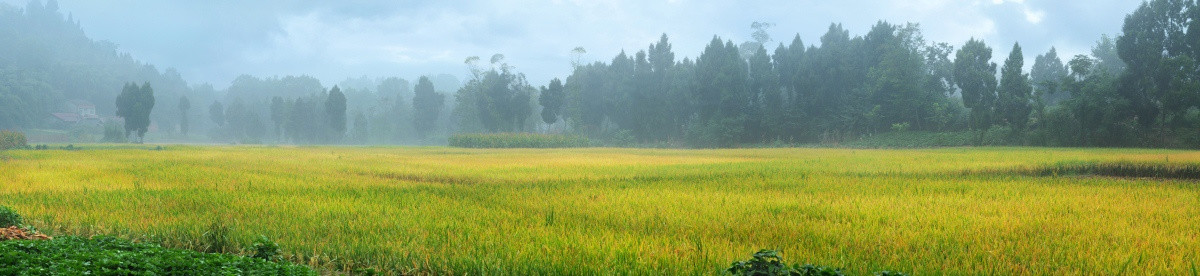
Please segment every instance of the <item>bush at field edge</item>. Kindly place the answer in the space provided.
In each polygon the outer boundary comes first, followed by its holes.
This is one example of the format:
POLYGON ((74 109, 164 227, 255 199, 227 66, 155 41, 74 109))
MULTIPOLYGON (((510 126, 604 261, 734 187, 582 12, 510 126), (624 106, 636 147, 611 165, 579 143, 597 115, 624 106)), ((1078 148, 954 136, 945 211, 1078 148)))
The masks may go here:
POLYGON ((513 133, 494 133, 492 134, 457 134, 449 137, 448 142, 449 146, 455 147, 472 148, 572 148, 587 147, 591 145, 587 138, 579 136, 555 134, 513 133))
POLYGON ((15 131, 4 130, 0 130, 0 150, 19 149, 23 149, 27 147, 27 139, 24 133, 19 132, 15 131))

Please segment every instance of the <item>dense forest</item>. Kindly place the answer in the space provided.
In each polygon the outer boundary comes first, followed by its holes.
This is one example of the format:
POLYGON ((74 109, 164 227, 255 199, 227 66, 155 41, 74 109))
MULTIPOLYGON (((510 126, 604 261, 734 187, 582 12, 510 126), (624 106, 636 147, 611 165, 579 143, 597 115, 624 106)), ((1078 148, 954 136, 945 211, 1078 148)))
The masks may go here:
MULTIPOLYGON (((101 114, 115 114, 114 99, 127 82, 151 85, 159 103, 150 117, 164 137, 239 143, 354 144, 443 143, 453 133, 510 132, 564 133, 584 136, 613 145, 658 145, 700 147, 728 147, 762 145, 835 144, 888 134, 955 133, 978 145, 1165 147, 1200 147, 1200 65, 1191 56, 1200 56, 1200 10, 1193 1, 1151 0, 1126 17, 1121 35, 1099 37, 1089 55, 1060 56, 1055 49, 1023 49, 1020 43, 1002 44, 975 39, 957 44, 926 41, 918 24, 897 24, 881 21, 859 36, 835 23, 817 40, 808 41, 798 35, 780 42, 768 35, 773 23, 751 23, 751 41, 737 42, 715 36, 695 58, 675 54, 667 33, 644 49, 619 53, 608 62, 573 62, 570 75, 544 84, 532 84, 499 53, 487 59, 467 57, 465 81, 448 74, 420 77, 415 83, 399 77, 352 78, 328 88, 309 76, 265 77, 241 76, 220 92, 208 84, 190 85, 173 69, 162 71, 118 51, 116 44, 88 39, 71 15, 63 16, 54 0, 44 4, 36 0, 23 9, 0 4, 0 52, 9 53, 0 56, 0 129, 43 129, 45 115, 60 108, 62 102, 74 99, 94 101, 101 114), (1027 55, 1035 57, 1030 67, 1025 64, 1027 55)), ((580 56, 587 51, 578 47, 573 52, 580 56)))

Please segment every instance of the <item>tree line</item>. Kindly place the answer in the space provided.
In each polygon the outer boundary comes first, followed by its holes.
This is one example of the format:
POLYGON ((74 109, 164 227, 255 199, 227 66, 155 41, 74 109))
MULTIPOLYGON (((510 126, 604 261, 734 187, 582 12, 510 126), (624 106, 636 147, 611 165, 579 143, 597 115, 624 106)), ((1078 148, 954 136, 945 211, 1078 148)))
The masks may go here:
POLYGON ((972 39, 959 46, 925 41, 918 24, 876 23, 865 35, 853 36, 839 24, 832 24, 816 44, 806 44, 799 35, 768 50, 770 23, 752 23, 754 40, 738 44, 715 36, 696 58, 677 59, 667 35, 632 55, 622 51, 610 61, 573 65, 573 71, 564 81, 552 80, 549 86, 536 90, 498 56, 492 58, 491 68, 479 69, 477 57, 466 60, 475 77, 455 95, 460 132, 516 132, 535 130, 530 121, 538 107, 545 126, 566 125, 566 131, 607 139, 628 140, 638 143, 681 143, 697 147, 727 147, 752 144, 783 143, 793 144, 836 143, 887 132, 970 132, 976 144, 1076 146, 1200 147, 1200 66, 1195 59, 1200 53, 1200 10, 1193 1, 1157 0, 1144 3, 1125 19, 1121 36, 1100 38, 1089 55, 1077 55, 1064 61, 1054 48, 1036 56, 1029 72, 1025 70, 1025 49, 1015 42, 999 65, 993 61, 994 47, 982 40, 972 39))
MULTIPOLYGON (((205 84, 190 86, 172 69, 161 72, 116 51, 115 44, 87 39, 76 20, 59 12, 56 1, 33 1, 23 9, 0 3, 0 49, 15 55, 0 55, 0 128, 37 127, 40 117, 70 98, 105 104, 152 85, 152 97, 173 103, 174 108, 156 108, 134 118, 118 105, 98 104, 101 114, 126 114, 125 134, 142 133, 143 122, 157 122, 160 130, 206 130, 212 140, 226 142, 342 143, 390 143, 442 141, 449 133, 496 132, 560 132, 634 145, 666 144, 699 147, 728 147, 765 144, 831 144, 888 133, 969 132, 975 144, 1071 146, 1196 147, 1200 142, 1200 67, 1194 58, 1200 55, 1200 10, 1192 0, 1150 0, 1126 17, 1120 35, 1100 37, 1089 54, 1063 57, 1054 49, 1038 49, 1030 70, 1024 70, 1027 50, 1018 43, 994 45, 977 38, 958 44, 925 41, 919 25, 879 22, 861 35, 854 35, 837 23, 810 44, 798 35, 778 43, 767 32, 774 24, 757 22, 751 25, 751 40, 738 43, 715 36, 696 57, 677 56, 666 33, 643 49, 620 53, 605 62, 573 62, 570 75, 535 86, 500 55, 465 60, 470 74, 462 85, 444 75, 423 77, 414 84, 398 77, 350 79, 328 89, 312 76, 239 77, 223 92, 205 84)), ((580 56, 587 51, 578 47, 573 53, 580 56)))

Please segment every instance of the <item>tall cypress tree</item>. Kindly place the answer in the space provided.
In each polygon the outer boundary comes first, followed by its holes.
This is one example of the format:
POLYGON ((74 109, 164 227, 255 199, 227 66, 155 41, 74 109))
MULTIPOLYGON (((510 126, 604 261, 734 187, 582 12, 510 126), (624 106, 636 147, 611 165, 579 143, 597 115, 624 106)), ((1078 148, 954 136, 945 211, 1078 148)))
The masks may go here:
POLYGON ((1001 80, 997 89, 998 99, 996 108, 999 115, 1008 125, 1012 127, 1014 133, 1019 134, 1023 132, 1028 121, 1029 115, 1031 110, 1030 99, 1032 91, 1032 87, 1029 82, 1029 76, 1022 72, 1024 59, 1020 44, 1014 44, 1013 48, 1001 71, 1001 80))
POLYGON ((330 133, 327 142, 335 142, 339 140, 345 135, 347 119, 346 112, 346 97, 341 91, 339 87, 335 85, 330 91, 325 103, 325 109, 327 116, 329 129, 330 133))

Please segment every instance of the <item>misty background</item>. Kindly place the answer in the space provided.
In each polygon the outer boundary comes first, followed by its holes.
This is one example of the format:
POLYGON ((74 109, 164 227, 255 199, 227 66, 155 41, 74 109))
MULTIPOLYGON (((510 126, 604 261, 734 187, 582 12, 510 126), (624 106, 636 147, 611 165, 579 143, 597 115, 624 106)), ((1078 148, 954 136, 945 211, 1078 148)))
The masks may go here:
MULTIPOLYGON (((843 24, 847 29, 863 33, 879 20, 895 23, 920 23, 926 39, 958 45, 973 37, 1001 46, 1019 42, 1030 52, 1043 52, 1054 46, 1066 57, 1089 52, 1099 35, 1119 33, 1123 17, 1138 6, 1141 1, 1119 0, 1074 1, 1030 0, 898 0, 817 1, 813 0, 709 1, 670 0, 664 1, 619 0, 601 1, 376 1, 229 1, 58 0, 61 12, 76 19, 90 38, 111 41, 138 60, 164 68, 175 68, 188 83, 210 83, 218 90, 226 88, 238 75, 270 76, 309 75, 331 85, 353 77, 399 76, 411 80, 426 74, 452 74, 462 80, 468 73, 462 61, 469 56, 505 55, 510 64, 526 74, 532 83, 543 84, 570 74, 571 49, 582 47, 588 51, 583 61, 605 61, 623 49, 629 51, 642 48, 667 33, 680 56, 697 56, 713 35, 736 41, 750 41, 750 22, 770 22, 777 25, 767 31, 779 42, 787 42, 796 34, 815 44, 831 22, 843 24)), ((26 0, 0 0, 15 7, 25 7, 26 0)))
POLYGON ((0 0, 0 113, 0 128, 22 130, 36 143, 149 141, 158 143, 441 144, 464 133, 538 133, 589 138, 604 146, 707 147, 830 145, 876 140, 885 144, 990 145, 1195 147, 1200 141, 1200 74, 1193 55, 1200 55, 1200 42, 1190 38, 1200 19, 1195 3, 1165 0, 1068 2, 1034 1, 753 1, 550 1, 535 3, 503 1, 353 1, 203 2, 0 0))

